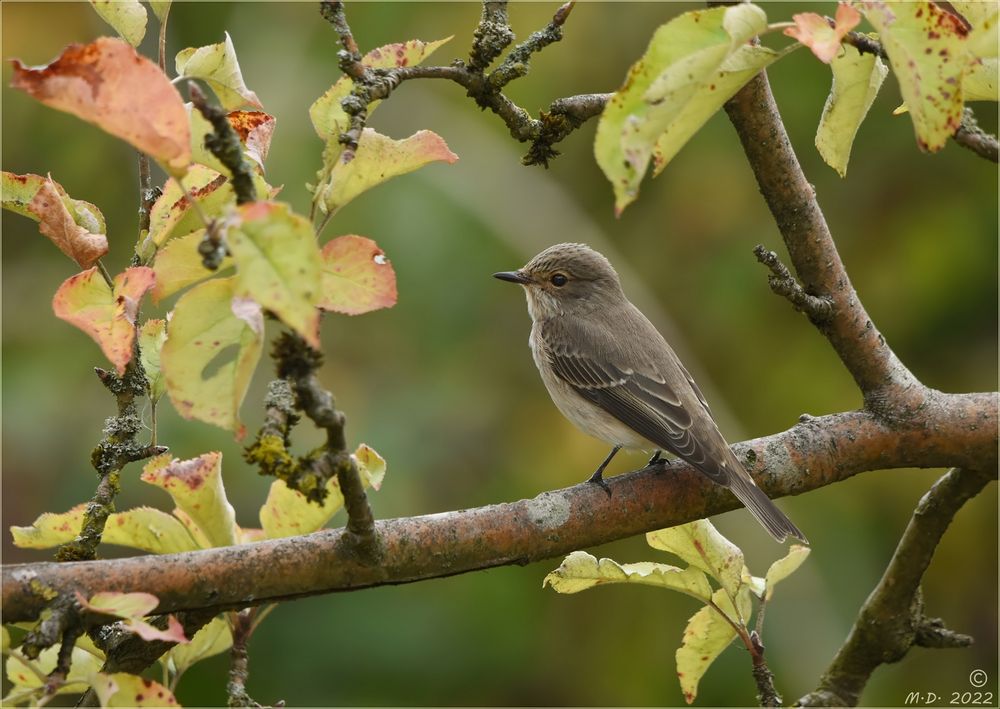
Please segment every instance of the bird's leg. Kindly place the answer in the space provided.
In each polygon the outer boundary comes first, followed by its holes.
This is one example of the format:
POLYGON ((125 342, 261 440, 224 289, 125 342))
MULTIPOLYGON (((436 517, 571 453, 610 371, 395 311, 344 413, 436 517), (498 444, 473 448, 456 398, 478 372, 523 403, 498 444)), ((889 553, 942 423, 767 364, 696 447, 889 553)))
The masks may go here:
POLYGON ((656 465, 661 464, 661 450, 657 449, 647 463, 645 467, 647 468, 652 467, 656 465))
POLYGON ((611 490, 603 478, 603 474, 604 470, 621 448, 621 445, 615 445, 608 455, 595 471, 587 482, 595 483, 602 487, 609 497, 611 497, 611 490))

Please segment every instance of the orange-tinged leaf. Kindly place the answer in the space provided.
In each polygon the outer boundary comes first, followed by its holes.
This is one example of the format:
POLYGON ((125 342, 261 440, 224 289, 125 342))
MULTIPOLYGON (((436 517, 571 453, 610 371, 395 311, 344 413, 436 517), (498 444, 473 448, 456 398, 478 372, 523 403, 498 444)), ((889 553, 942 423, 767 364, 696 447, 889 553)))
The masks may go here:
POLYGON ((172 613, 168 618, 168 625, 167 629, 161 629, 140 619, 130 619, 121 625, 124 629, 135 634, 148 641, 158 640, 180 644, 185 644, 189 641, 184 632, 184 628, 172 613))
POLYGON ((844 36, 860 23, 861 15, 855 8, 841 1, 836 12, 835 26, 831 28, 824 17, 814 13, 801 13, 793 15, 794 27, 785 28, 784 34, 796 39, 811 50, 818 59, 829 64, 838 53, 844 36))
POLYGON ((53 308, 57 317, 71 323, 92 337, 100 346, 105 355, 115 366, 119 374, 123 374, 126 366, 132 357, 135 334, 135 320, 140 299, 153 285, 155 276, 152 269, 145 267, 131 267, 114 278, 114 289, 108 287, 96 267, 70 277, 60 286, 53 299, 53 308))
POLYGON ((109 250, 105 233, 106 229, 103 216, 95 206, 87 202, 70 198, 63 187, 48 177, 31 174, 19 175, 4 171, 2 175, 2 203, 4 208, 39 222, 40 232, 50 238, 57 247, 82 267, 89 268, 109 250))
POLYGON ((25 91, 48 106, 71 113, 124 140, 163 163, 173 171, 183 171, 190 161, 190 139, 187 117, 181 96, 156 64, 141 56, 125 40, 103 37, 88 45, 70 44, 55 61, 44 67, 26 67, 15 59, 12 86, 25 91))
POLYGON ((258 164, 262 169, 268 153, 276 122, 275 117, 261 111, 233 111, 228 114, 227 118, 245 146, 246 154, 258 164))
POLYGON ((238 417, 238 411, 260 356, 264 331, 263 318, 260 306, 248 299, 236 297, 233 278, 209 280, 191 289, 178 300, 168 324, 168 337, 161 351, 161 365, 170 398, 177 411, 185 418, 194 418, 234 431, 239 439, 245 431, 238 417))
POLYGON ((353 158, 340 152, 326 180, 317 187, 320 206, 324 213, 334 213, 363 192, 396 176, 411 172, 431 162, 442 161, 452 164, 458 160, 458 156, 453 153, 442 138, 431 131, 422 130, 403 140, 395 140, 378 133, 370 128, 365 128, 353 158))
POLYGON ((363 236, 347 235, 333 239, 322 248, 322 298, 318 306, 325 310, 355 315, 393 306, 397 300, 396 278, 392 265, 374 241, 363 236))
POLYGON ((222 453, 211 452, 189 460, 180 460, 165 454, 152 459, 146 464, 141 475, 143 481, 160 487, 169 493, 178 507, 191 518, 213 546, 228 546, 236 543, 235 511, 226 497, 221 474, 222 453))
POLYGON ((315 348, 319 348, 319 312, 316 307, 320 293, 320 256, 313 229, 308 219, 292 212, 286 203, 259 201, 240 206, 236 213, 238 217, 235 224, 228 232, 226 241, 237 267, 235 294, 249 298, 277 315, 282 321, 301 335, 315 348))
POLYGON ((39 231, 49 238, 64 254, 78 263, 81 267, 88 268, 108 252, 108 243, 105 234, 92 234, 73 220, 53 182, 49 179, 40 188, 28 206, 29 210, 38 215, 40 220, 39 231))
POLYGON ((962 80, 971 63, 965 43, 969 31, 959 18, 927 0, 919 2, 900 2, 868 1, 860 3, 863 14, 879 33, 879 38, 888 56, 913 122, 919 148, 927 152, 936 152, 942 148, 960 125, 963 105, 962 80))

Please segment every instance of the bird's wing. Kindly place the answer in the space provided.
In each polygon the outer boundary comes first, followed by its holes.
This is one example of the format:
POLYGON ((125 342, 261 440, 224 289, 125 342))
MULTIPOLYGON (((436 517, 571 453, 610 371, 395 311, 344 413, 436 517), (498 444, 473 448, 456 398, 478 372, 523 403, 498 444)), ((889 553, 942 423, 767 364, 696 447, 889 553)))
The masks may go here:
POLYGON ((697 407, 701 405, 700 397, 686 396, 663 376, 652 372, 642 373, 622 365, 605 362, 578 352, 550 350, 547 355, 556 375, 571 386, 582 396, 663 449, 683 458, 716 482, 728 486, 730 473, 723 460, 719 460, 705 440, 694 431, 705 426, 694 426, 689 404, 685 407, 685 399, 694 400, 697 407))
POLYGON ((634 341, 651 343, 646 351, 625 347, 610 335, 614 330, 608 327, 592 327, 563 319, 557 326, 565 331, 546 340, 563 344, 545 348, 554 373, 581 395, 662 449, 678 455, 713 481, 731 490, 778 542, 791 535, 805 541, 805 536, 756 485, 729 448, 713 419, 703 396, 686 370, 652 325, 636 310, 627 321, 637 331, 627 333, 634 341))

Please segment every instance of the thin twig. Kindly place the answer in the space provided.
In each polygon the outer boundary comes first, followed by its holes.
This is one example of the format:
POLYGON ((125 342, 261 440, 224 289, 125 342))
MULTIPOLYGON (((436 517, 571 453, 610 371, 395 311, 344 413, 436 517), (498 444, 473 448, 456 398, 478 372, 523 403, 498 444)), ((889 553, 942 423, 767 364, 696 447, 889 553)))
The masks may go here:
POLYGON ((979 125, 971 108, 965 107, 961 123, 953 136, 954 140, 960 145, 970 150, 980 156, 997 164, 1000 155, 1000 144, 997 137, 984 131, 979 125))
POLYGON ((796 280, 789 270, 778 258, 776 253, 765 249, 763 245, 759 244, 752 249, 758 261, 768 267, 772 273, 768 280, 772 292, 787 299, 794 306, 797 311, 806 313, 813 322, 822 322, 828 319, 832 314, 833 304, 829 298, 819 297, 808 294, 796 280))
POLYGON ((148 382, 139 359, 137 342, 133 347, 133 355, 120 378, 116 373, 99 368, 94 369, 103 384, 116 397, 117 415, 106 420, 102 439, 92 452, 91 461, 100 478, 93 497, 87 506, 80 532, 75 539, 60 546, 55 556, 60 561, 78 561, 96 558, 96 550, 101 541, 107 518, 115 511, 114 500, 119 491, 120 471, 129 463, 148 458, 168 451, 165 446, 143 444, 135 439, 143 427, 136 401, 147 394, 148 382))

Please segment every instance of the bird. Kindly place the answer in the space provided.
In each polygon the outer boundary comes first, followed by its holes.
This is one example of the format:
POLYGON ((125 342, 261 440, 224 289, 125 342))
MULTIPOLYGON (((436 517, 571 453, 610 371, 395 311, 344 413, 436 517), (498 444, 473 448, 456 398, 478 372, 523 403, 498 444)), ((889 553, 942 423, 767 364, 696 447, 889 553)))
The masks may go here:
POLYGON ((725 440, 700 389, 668 343, 649 320, 626 298, 618 274, 606 257, 585 244, 560 243, 543 250, 519 270, 498 272, 493 277, 523 286, 532 323, 528 344, 546 389, 560 412, 580 430, 614 446, 588 481, 599 485, 611 496, 602 473, 621 448, 654 450, 649 466, 660 462, 661 452, 673 453, 716 483, 730 490, 779 543, 791 536, 808 543, 806 537, 754 482, 725 440))

